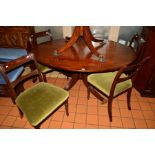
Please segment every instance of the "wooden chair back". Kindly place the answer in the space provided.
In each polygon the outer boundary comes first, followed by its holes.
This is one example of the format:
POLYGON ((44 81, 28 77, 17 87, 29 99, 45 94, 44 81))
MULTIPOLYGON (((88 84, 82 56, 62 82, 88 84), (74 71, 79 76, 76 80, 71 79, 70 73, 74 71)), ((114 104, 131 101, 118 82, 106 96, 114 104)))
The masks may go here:
MULTIPOLYGON (((37 39, 43 37, 47 37, 45 36, 49 37, 49 41, 52 41, 53 39, 51 32, 51 30, 49 29, 46 31, 36 32, 31 35, 31 43, 32 47, 38 44, 37 39)), ((46 41, 45 40, 45 42, 46 42, 46 41)))
MULTIPOLYGON (((130 65, 132 66, 127 66, 127 67, 125 66, 121 67, 113 81, 110 93, 110 96, 113 96, 115 88, 117 84, 122 82, 125 81, 129 80, 130 78, 133 82, 135 76, 137 73, 150 58, 149 56, 145 58, 140 62, 136 64, 130 65), (121 77, 122 73, 127 73, 125 72, 129 73, 128 76, 124 77, 121 77)), ((120 95, 119 93, 117 96, 120 95)), ((121 95, 123 93, 122 91, 121 95)))
POLYGON ((15 102, 15 100, 18 95, 21 91, 24 91, 24 89, 23 85, 26 81, 35 77, 38 77, 39 79, 39 81, 44 81, 40 72, 37 67, 37 63, 35 59, 33 54, 31 53, 27 55, 19 58, 15 60, 0 65, 0 73, 6 82, 6 84, 0 84, 0 87, 2 87, 2 90, 5 95, 11 97, 11 98, 14 104, 15 102), (8 72, 13 70, 21 66, 33 66, 33 71, 31 68, 31 72, 29 72, 26 74, 21 76, 14 81, 12 83, 9 79, 7 75, 8 72))

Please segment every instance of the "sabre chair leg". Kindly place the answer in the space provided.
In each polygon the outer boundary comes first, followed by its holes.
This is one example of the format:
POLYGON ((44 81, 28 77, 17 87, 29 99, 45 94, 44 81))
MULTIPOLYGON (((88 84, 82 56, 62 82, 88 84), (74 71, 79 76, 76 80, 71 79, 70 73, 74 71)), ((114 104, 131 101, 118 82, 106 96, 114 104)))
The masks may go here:
POLYGON ((131 104, 130 99, 131 101, 131 96, 132 88, 128 90, 127 95, 127 102, 128 110, 131 110, 131 104))
POLYGON ((44 73, 42 73, 44 81, 45 82, 47 82, 46 74, 44 73))
POLYGON ((112 98, 109 98, 108 101, 108 109, 109 119, 111 123, 112 121, 112 98))
POLYGON ((36 126, 33 127, 36 129, 40 129, 40 124, 36 126))
POLYGON ((87 92, 87 98, 89 101, 90 97, 90 89, 88 85, 87 92))
POLYGON ((68 99, 65 103, 65 105, 66 115, 69 116, 68 103, 68 99))
POLYGON ((18 109, 18 113, 19 111, 20 118, 23 118, 23 112, 17 107, 18 109))

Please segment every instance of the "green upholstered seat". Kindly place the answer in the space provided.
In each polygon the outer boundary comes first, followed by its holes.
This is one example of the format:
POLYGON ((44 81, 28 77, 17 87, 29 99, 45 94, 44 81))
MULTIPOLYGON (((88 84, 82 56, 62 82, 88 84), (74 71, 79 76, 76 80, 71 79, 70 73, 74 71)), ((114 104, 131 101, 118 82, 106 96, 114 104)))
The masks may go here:
POLYGON ((69 93, 63 89, 55 86, 54 85, 42 82, 39 83, 33 87, 26 90, 22 93, 16 98, 16 102, 18 106, 21 110, 26 116, 30 123, 34 126, 38 125, 41 122, 53 112, 63 103, 65 102, 69 95, 69 93))
MULTIPOLYGON (((110 95, 110 92, 112 84, 117 73, 117 71, 113 72, 105 73, 100 73, 92 74, 88 76, 88 82, 101 91, 108 96, 110 95)), ((115 96, 120 93, 132 87, 132 83, 131 80, 128 80, 117 84, 115 88, 114 95, 115 96)), ((122 78, 127 76, 123 73, 121 76, 122 78)))
POLYGON ((52 70, 52 69, 46 66, 39 63, 37 63, 39 70, 43 73, 47 72, 52 70))

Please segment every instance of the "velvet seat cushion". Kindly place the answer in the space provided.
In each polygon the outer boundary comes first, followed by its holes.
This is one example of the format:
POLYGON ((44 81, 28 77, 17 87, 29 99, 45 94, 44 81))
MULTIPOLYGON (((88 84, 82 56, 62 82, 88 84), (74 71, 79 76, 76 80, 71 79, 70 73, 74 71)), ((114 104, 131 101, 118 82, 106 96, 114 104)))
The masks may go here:
POLYGON ((68 98, 69 94, 68 92, 61 88, 59 88, 51 84, 50 84, 42 82, 39 83, 33 87, 30 88, 26 90, 17 97, 16 101, 17 105, 25 115, 31 124, 34 126, 38 125, 41 122, 48 116, 53 112, 68 98))
MULTIPOLYGON (((112 84, 117 73, 117 71, 113 72, 105 73, 100 73, 92 74, 88 76, 88 82, 93 85, 93 86, 97 88, 108 96, 110 95, 110 92, 112 84)), ((127 80, 123 82, 117 84, 115 88, 114 95, 115 96, 124 91, 132 87, 132 83, 131 80, 127 80)), ((122 78, 127 76, 123 73, 121 76, 122 78)))
POLYGON ((3 62, 8 62, 15 59, 19 58, 19 57, 27 55, 27 51, 25 49, 11 48, 0 48, 0 61, 3 62))
MULTIPOLYGON (((23 72, 24 68, 23 66, 22 66, 18 68, 13 70, 12 71, 7 73, 7 75, 10 81, 12 82, 16 80, 21 74, 23 72)), ((0 84, 6 84, 6 82, 2 76, 0 72, 0 84)))
POLYGON ((54 70, 46 66, 39 63, 37 63, 39 70, 43 73, 44 73, 48 71, 53 71, 51 70, 55 71, 54 70))

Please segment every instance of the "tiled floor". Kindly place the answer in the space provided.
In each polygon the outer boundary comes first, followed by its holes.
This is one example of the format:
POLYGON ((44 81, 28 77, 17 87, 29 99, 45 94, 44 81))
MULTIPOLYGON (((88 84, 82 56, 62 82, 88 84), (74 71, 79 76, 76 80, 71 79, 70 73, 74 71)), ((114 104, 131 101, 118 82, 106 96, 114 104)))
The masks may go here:
MULTIPOLYGON (((141 97, 137 91, 133 89, 131 101, 132 109, 130 112, 127 108, 126 97, 126 93, 113 100, 113 122, 110 123, 109 121, 107 109, 107 103, 102 103, 91 94, 90 100, 87 100, 87 90, 85 86, 82 81, 78 81, 78 83, 70 90, 69 105, 69 114, 68 118, 65 114, 64 106, 62 107, 42 124, 41 128, 58 129, 105 129, 130 128, 134 129, 136 128, 141 129, 151 128, 155 129, 155 98, 147 98, 141 97)), ((14 128, 26 129, 33 128, 28 122, 26 118, 20 119, 16 106, 14 106, 9 98, 0 98, 0 129, 14 128)), ((67 82, 66 78, 59 77, 62 76, 58 74, 57 76, 48 78, 48 82, 56 85, 62 87, 64 87, 67 82)), ((32 83, 33 82, 27 82, 25 85, 26 88, 34 84, 32 83)))

